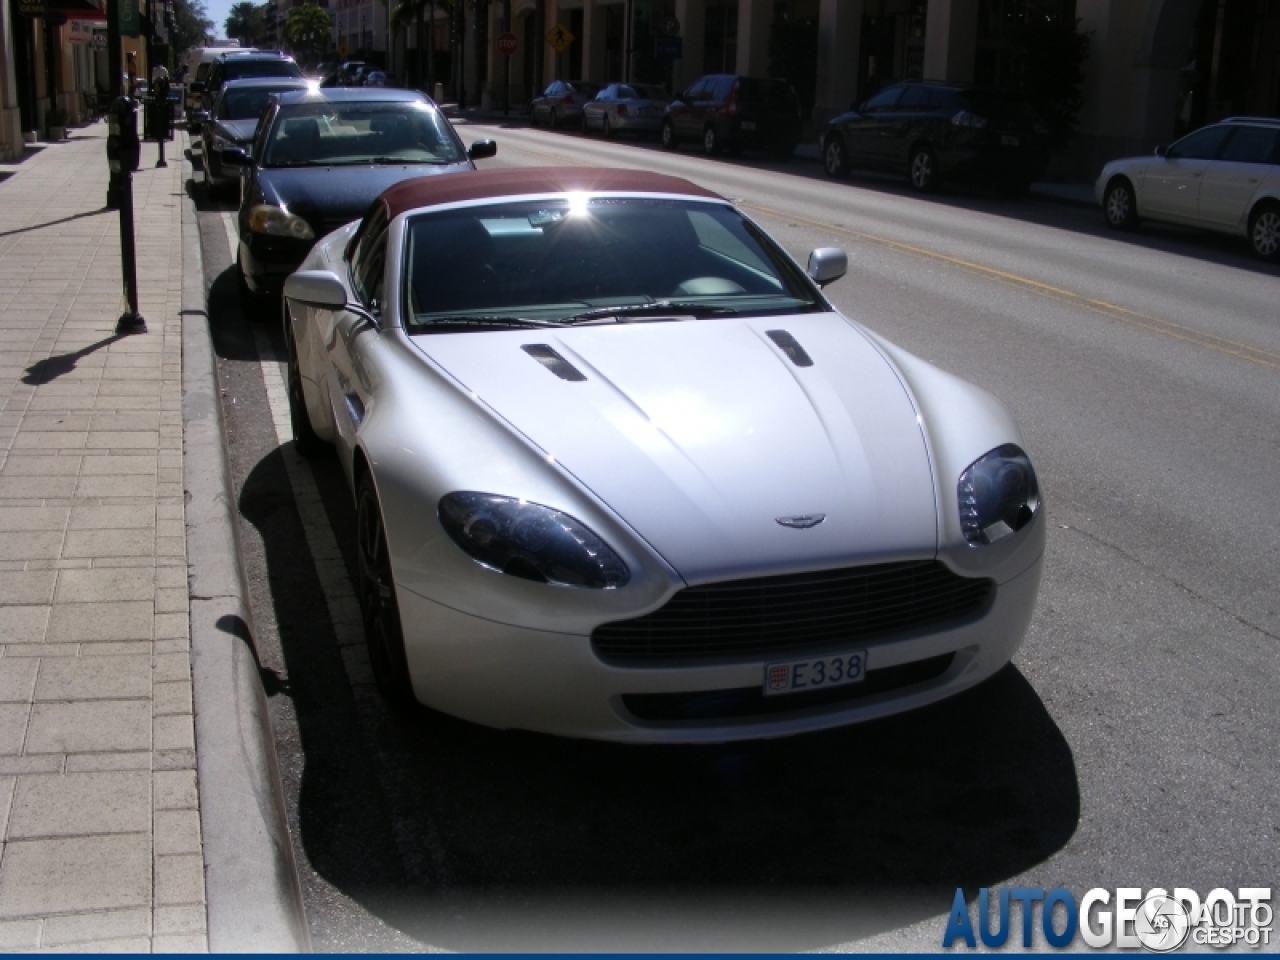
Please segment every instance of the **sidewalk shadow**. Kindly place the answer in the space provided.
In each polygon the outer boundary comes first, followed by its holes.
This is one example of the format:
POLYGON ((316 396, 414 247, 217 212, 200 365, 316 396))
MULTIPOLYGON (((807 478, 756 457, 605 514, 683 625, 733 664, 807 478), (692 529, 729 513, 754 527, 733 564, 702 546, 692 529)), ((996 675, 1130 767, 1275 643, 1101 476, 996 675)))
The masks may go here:
POLYGON ((66 223, 111 212, 111 208, 105 206, 98 209, 79 213, 58 219, 21 228, 0 232, 0 238, 12 236, 66 223))
POLYGON ((27 368, 21 382, 27 385, 37 386, 45 384, 75 369, 77 361, 119 340, 127 338, 128 334, 116 334, 74 352, 49 357, 34 364, 27 368))

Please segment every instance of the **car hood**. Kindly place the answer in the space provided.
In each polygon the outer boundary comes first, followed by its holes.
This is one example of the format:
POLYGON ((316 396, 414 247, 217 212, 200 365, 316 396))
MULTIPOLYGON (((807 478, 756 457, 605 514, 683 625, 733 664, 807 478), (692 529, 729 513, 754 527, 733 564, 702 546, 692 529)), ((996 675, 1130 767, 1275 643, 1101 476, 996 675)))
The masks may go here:
POLYGON ((916 411, 893 367, 859 330, 837 313, 766 318, 697 320, 590 327, 416 336, 417 345, 489 408, 611 507, 689 583, 780 571, 935 556, 937 547, 937 508, 929 457, 916 411), (551 347, 586 378, 565 381, 522 348, 536 343, 551 347), (779 329, 790 333, 814 362, 798 367, 766 334, 779 329))
POLYGON ((346 223, 363 216, 374 199, 386 189, 402 181, 418 177, 473 170, 474 166, 468 159, 458 163, 440 166, 427 164, 323 166, 259 170, 259 187, 265 201, 283 207, 307 220, 321 236, 346 223))
POLYGON ((217 122, 216 132, 241 144, 248 144, 252 139, 258 122, 255 118, 237 120, 221 120, 217 122))

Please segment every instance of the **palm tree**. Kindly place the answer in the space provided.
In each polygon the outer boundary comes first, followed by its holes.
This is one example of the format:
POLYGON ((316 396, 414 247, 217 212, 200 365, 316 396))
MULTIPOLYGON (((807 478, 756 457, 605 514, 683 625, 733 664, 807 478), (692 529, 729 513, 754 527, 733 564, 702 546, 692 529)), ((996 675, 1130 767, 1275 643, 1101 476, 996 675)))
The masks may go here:
POLYGON ((233 4, 225 21, 224 30, 227 37, 237 39, 245 46, 254 46, 261 38, 264 31, 265 19, 262 7, 248 0, 242 0, 233 4))
POLYGON ((289 11, 285 25, 286 35, 295 48, 300 47, 307 51, 311 60, 318 59, 318 54, 327 48, 331 29, 331 20, 326 11, 313 2, 306 2, 302 6, 294 7, 289 11))

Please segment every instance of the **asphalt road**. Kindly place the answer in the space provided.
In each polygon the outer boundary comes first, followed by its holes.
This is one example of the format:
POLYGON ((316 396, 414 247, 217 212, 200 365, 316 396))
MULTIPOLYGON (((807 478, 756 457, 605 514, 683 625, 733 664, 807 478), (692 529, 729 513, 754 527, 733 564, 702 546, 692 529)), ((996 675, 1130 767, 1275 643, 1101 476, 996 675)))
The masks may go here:
POLYGON ((271 701, 295 841, 316 949, 937 949, 956 886, 1108 887, 1280 887, 1280 522, 1280 275, 1248 259, 1243 241, 1148 225, 1132 236, 1111 233, 1094 210, 959 191, 920 198, 889 177, 827 181, 816 164, 723 160, 504 125, 459 125, 464 139, 497 138, 500 154, 484 166, 598 164, 642 167, 684 176, 737 200, 802 262, 814 246, 841 245, 850 253, 850 273, 826 292, 845 312, 921 356, 996 393, 1017 415, 1044 488, 1050 536, 1038 612, 1013 667, 976 690, 922 712, 841 731, 755 744, 693 748, 620 747, 480 728, 430 714, 394 721, 371 692, 358 641, 343 616, 353 563, 351 500, 334 462, 302 463, 280 444, 278 330, 238 312, 224 208, 201 203, 201 234, 260 660, 271 701))

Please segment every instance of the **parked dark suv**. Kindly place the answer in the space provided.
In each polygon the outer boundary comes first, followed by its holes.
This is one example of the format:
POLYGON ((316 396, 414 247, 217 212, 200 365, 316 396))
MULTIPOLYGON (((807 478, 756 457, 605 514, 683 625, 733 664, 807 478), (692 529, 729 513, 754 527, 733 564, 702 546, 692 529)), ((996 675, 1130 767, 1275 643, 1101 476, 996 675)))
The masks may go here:
POLYGON ((706 154, 713 155, 722 151, 737 152, 751 147, 767 150, 780 159, 790 159, 801 138, 802 120, 795 91, 786 80, 727 75, 709 75, 699 79, 668 106, 661 130, 661 138, 664 148, 675 150, 682 139, 699 142, 706 154))
POLYGON ((1048 129, 1020 95, 926 82, 908 82, 890 86, 830 121, 818 140, 825 170, 832 177, 843 177, 851 167, 888 170, 907 174, 913 187, 923 192, 934 188, 941 177, 975 176, 991 180, 1010 193, 1021 194, 1043 170, 1048 160, 1048 129))
POLYGON ((206 90, 203 95, 204 102, 209 104, 227 81, 252 78, 303 78, 303 73, 293 58, 280 53, 267 51, 225 53, 218 57, 210 72, 206 90))

